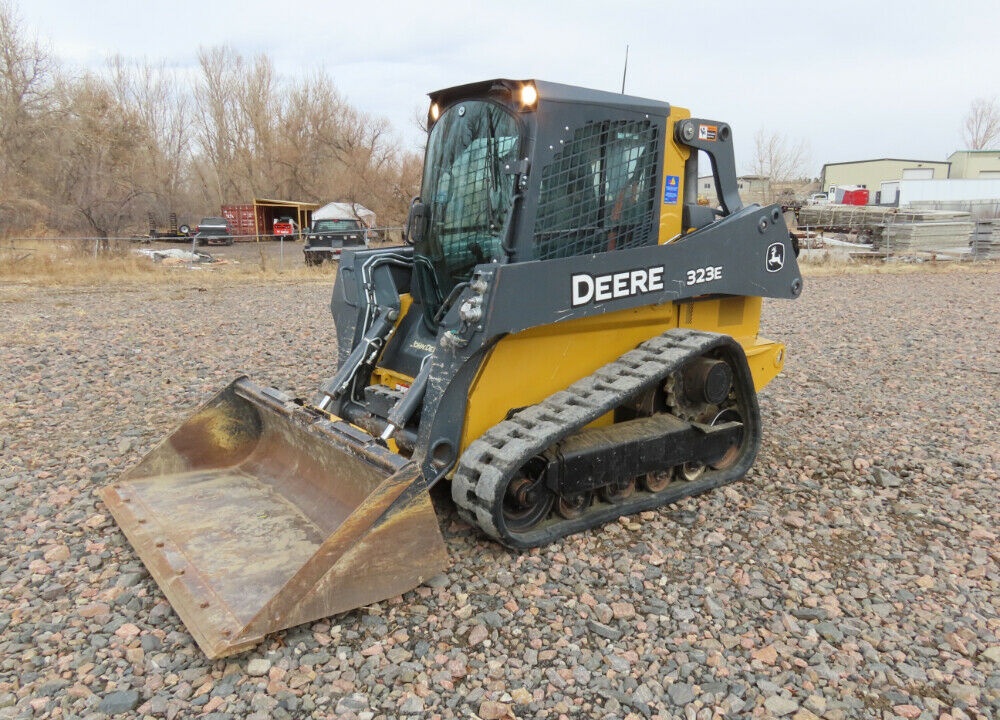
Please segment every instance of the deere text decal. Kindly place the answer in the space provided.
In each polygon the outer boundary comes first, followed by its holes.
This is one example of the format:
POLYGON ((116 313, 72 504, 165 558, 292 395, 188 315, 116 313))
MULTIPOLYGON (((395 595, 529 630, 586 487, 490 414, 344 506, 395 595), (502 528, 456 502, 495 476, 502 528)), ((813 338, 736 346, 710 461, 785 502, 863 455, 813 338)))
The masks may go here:
POLYGON ((656 266, 600 275, 592 275, 588 273, 573 274, 571 278, 572 292, 572 308, 593 302, 598 303, 616 299, 660 291, 664 290, 664 266, 656 266))

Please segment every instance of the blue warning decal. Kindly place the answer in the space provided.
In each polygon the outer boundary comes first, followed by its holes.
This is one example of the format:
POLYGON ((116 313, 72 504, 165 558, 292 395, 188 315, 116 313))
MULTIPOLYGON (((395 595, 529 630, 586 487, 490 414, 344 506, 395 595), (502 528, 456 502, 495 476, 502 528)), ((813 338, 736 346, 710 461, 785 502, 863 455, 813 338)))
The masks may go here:
POLYGON ((677 204, 678 200, 678 194, 680 182, 679 176, 667 175, 665 179, 664 196, 664 204, 677 204))

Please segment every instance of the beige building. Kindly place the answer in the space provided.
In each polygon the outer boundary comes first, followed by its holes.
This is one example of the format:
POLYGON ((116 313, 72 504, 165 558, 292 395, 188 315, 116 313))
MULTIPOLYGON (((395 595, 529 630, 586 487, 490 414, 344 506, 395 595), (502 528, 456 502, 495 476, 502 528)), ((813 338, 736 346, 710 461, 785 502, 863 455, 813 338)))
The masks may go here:
MULTIPOLYGON (((773 203, 790 204, 805 197, 811 192, 815 190, 813 182, 808 180, 781 182, 772 182, 769 178, 755 175, 745 175, 737 177, 738 189, 741 200, 746 204, 768 204, 773 203)), ((713 207, 719 204, 712 175, 698 177, 698 196, 700 201, 713 207)))
POLYGON ((858 186, 870 189, 870 203, 876 202, 876 194, 880 189, 883 182, 907 179, 948 179, 952 163, 945 161, 910 160, 888 158, 871 160, 827 164, 823 166, 821 177, 822 190, 829 192, 832 186, 858 186))
MULTIPOLYGON (((744 203, 764 203, 771 192, 770 181, 767 177, 745 175, 737 178, 739 194, 744 203)), ((698 177, 698 198, 714 208, 718 203, 713 175, 698 177)))
POLYGON ((1000 150, 966 150, 953 152, 948 159, 951 165, 951 171, 949 177, 961 179, 983 179, 1000 178, 1000 150))

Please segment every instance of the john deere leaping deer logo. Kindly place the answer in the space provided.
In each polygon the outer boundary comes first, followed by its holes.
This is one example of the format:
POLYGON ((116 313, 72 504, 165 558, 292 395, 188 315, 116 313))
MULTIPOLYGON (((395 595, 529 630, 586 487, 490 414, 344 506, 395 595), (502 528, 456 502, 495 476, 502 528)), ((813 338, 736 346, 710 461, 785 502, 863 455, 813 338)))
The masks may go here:
POLYGON ((769 245, 766 258, 766 268, 768 272, 779 272, 783 267, 784 263, 785 249, 783 243, 778 242, 769 245))

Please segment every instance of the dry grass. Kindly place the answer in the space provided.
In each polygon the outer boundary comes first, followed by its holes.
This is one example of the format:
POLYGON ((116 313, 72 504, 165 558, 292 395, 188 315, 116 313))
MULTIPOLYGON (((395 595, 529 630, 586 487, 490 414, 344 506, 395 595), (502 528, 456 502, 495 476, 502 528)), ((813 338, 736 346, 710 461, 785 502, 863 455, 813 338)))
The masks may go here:
MULTIPOLYGON (((295 245, 285 247, 283 260, 279 261, 273 243, 240 248, 239 261, 194 264, 170 259, 156 262, 133 251, 143 247, 127 241, 113 241, 103 248, 91 240, 20 240, 15 243, 0 241, 0 300, 9 301, 32 288, 75 287, 184 286, 229 285, 247 282, 274 284, 311 282, 332 283, 336 271, 330 264, 319 268, 305 266, 295 245)), ((948 261, 907 262, 903 261, 860 260, 848 257, 846 253, 815 251, 811 258, 800 257, 801 272, 808 277, 845 274, 889 274, 996 271, 997 261, 966 262, 948 261)))
POLYGON ((884 259, 872 259, 852 258, 845 252, 813 251, 809 258, 804 255, 798 260, 802 276, 813 277, 849 274, 883 274, 892 275, 922 273, 966 273, 995 271, 1000 265, 996 260, 937 260, 928 255, 919 258, 907 257, 884 259))
POLYGON ((92 240, 20 240, 15 243, 0 243, 0 286, 43 287, 156 285, 181 285, 225 283, 247 280, 272 282, 305 281, 330 282, 334 274, 330 266, 319 268, 305 267, 299 258, 290 251, 281 265, 263 247, 249 254, 253 259, 236 262, 194 263, 169 258, 157 261, 133 251, 142 247, 127 241, 111 241, 104 246, 92 240))

